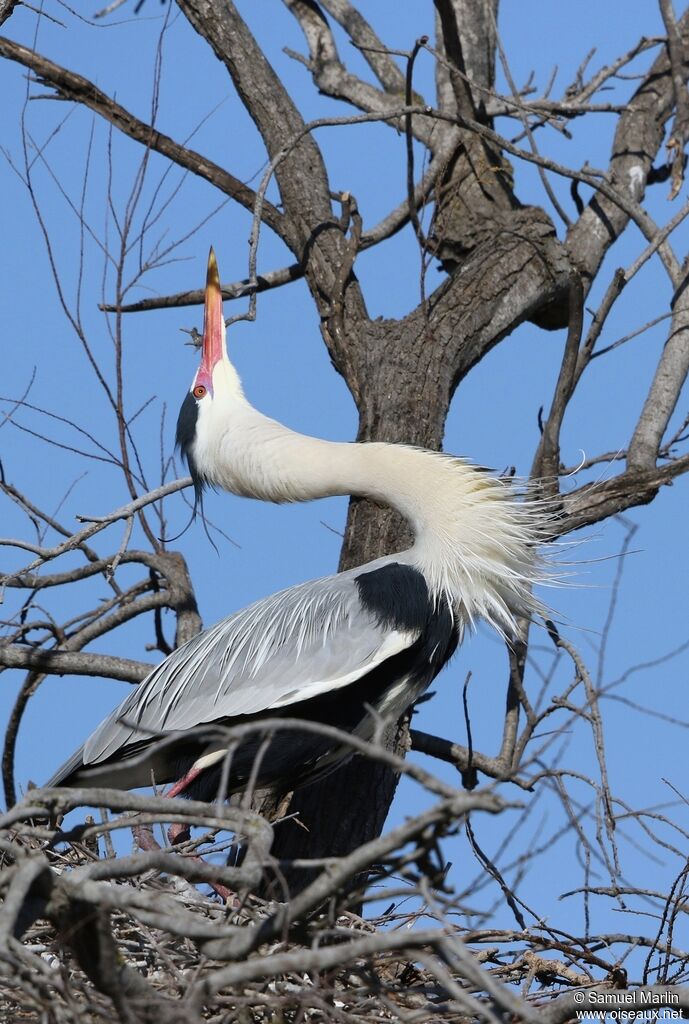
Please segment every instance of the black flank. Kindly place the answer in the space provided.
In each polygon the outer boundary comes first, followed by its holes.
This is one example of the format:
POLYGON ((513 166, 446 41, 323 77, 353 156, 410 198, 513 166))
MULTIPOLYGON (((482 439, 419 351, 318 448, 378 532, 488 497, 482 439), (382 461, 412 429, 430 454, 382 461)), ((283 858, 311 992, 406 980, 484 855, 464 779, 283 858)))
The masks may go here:
POLYGON ((410 566, 397 563, 392 563, 382 567, 360 575, 355 578, 361 601, 365 609, 373 614, 381 626, 405 630, 424 630, 433 614, 434 609, 426 581, 421 572, 410 566))

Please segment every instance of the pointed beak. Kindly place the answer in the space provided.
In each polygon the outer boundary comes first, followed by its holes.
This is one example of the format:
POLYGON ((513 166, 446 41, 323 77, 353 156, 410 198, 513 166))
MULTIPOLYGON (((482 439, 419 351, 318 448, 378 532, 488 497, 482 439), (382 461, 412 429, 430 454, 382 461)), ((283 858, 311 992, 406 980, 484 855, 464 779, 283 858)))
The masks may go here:
POLYGON ((212 247, 209 254, 205 295, 204 326, 202 342, 202 361, 196 380, 196 384, 203 384, 212 393, 212 379, 214 367, 225 357, 225 327, 222 295, 216 258, 212 247))

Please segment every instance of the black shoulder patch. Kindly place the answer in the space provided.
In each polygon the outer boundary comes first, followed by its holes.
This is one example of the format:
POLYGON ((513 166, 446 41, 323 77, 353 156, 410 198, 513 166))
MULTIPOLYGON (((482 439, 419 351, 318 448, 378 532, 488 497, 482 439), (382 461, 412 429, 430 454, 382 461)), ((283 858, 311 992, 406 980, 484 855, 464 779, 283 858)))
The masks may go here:
POLYGON ((434 611, 425 578, 418 570, 411 566, 398 563, 393 563, 359 575, 355 579, 363 606, 375 616, 381 625, 407 630, 423 630, 427 625, 434 611))

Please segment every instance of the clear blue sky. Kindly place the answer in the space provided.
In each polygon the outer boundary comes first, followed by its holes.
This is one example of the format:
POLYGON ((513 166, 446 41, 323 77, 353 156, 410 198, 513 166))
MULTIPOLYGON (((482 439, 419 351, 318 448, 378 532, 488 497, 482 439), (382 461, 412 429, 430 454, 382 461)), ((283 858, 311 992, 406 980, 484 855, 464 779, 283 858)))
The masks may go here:
MULTIPOLYGON (((17 399, 35 374, 28 401, 77 421, 104 445, 113 445, 114 421, 57 300, 43 240, 26 189, 6 159, 0 164, 4 232, 2 301, 4 369, 0 395, 17 399)), ((272 591, 335 570, 347 502, 335 499, 299 507, 277 508, 231 497, 209 495, 206 512, 237 544, 220 543, 218 556, 197 523, 177 544, 189 561, 206 625, 272 591)), ((27 132, 46 155, 34 165, 34 183, 69 303, 74 303, 80 242, 78 221, 63 193, 78 205, 88 164, 85 217, 95 237, 85 237, 86 266, 81 297, 84 324, 102 371, 112 379, 113 357, 106 319, 95 306, 113 291, 99 243, 116 235, 111 217, 106 225, 109 133, 88 111, 37 98, 26 109, 27 132)), ((357 427, 353 401, 329 362, 305 286, 298 284, 259 297, 257 324, 234 327, 229 344, 249 397, 259 408, 297 429, 333 439, 351 439, 357 427)), ((549 403, 564 338, 526 324, 481 363, 458 392, 450 414, 444 448, 498 469, 511 465, 526 474, 538 439, 537 409, 549 403)), ((609 684, 640 663, 655 660, 689 639, 686 610, 688 481, 680 481, 649 508, 628 514, 638 524, 607 648, 603 680, 609 684)), ((521 84, 533 68, 540 89, 558 64, 555 94, 571 81, 584 55, 595 45, 594 68, 663 28, 654 4, 638 0, 624 4, 583 2, 574 5, 512 0, 503 4, 501 30, 514 77, 521 84)), ((158 126, 182 142, 209 115, 189 144, 255 185, 265 162, 261 144, 219 65, 180 15, 174 15, 166 35, 158 126)), ((77 20, 56 4, 49 11, 70 27, 41 20, 35 46, 40 52, 88 77, 141 117, 148 117, 162 7, 150 0, 140 17, 115 16, 108 27, 77 20)), ((152 398, 133 426, 151 484, 158 480, 161 411, 167 409, 161 445, 170 454, 178 408, 197 363, 178 328, 200 325, 200 311, 184 309, 125 318, 126 407, 130 415, 152 398)), ((667 335, 665 322, 594 366, 569 410, 563 433, 564 461, 623 447, 643 399, 643 387, 667 335)), ((123 483, 114 467, 46 445, 8 423, 0 431, 0 451, 7 479, 71 527, 75 514, 103 514, 127 499, 123 483)), ((25 715, 18 748, 17 780, 42 782, 127 691, 127 684, 68 678, 46 681, 25 715)), ((605 700, 607 753, 613 790, 634 806, 665 804, 675 799, 662 778, 683 789, 687 775, 686 731, 605 700)), ((484 631, 478 631, 434 687, 438 694, 418 714, 417 727, 464 742, 460 687, 468 670, 473 672, 470 696, 475 746, 490 753, 498 746, 506 671, 504 648, 484 631)), ((371 226, 404 196, 404 140, 389 128, 368 126, 319 132, 334 187, 356 194, 366 225, 371 226)), ((564 556, 579 561, 571 586, 545 595, 594 671, 624 529, 614 521, 588 532, 585 544, 564 556)), ((131 298, 201 286, 209 243, 215 245, 223 281, 245 277, 250 216, 229 203, 176 251, 180 260, 150 274, 131 298)), ((358 259, 357 268, 372 315, 401 316, 418 302, 418 253, 409 232, 358 259)), ((346 110, 316 93, 304 68, 281 53, 283 45, 305 52, 297 25, 280 4, 240 5, 307 118, 346 110)), ((167 239, 183 237, 213 211, 219 200, 210 187, 174 169, 162 184, 156 203, 180 186, 152 232, 167 239)), ((687 717, 686 686, 688 651, 666 664, 633 674, 616 693, 674 716, 687 717)), ((582 880, 573 839, 568 835, 525 881, 524 896, 542 915, 563 921, 557 895, 582 880)), ((650 264, 620 301, 600 341, 604 345, 668 310, 669 284, 657 265, 650 264)), ((606 166, 614 118, 604 114, 588 124, 573 123, 571 143, 553 132, 539 136, 544 152, 574 166, 606 166)), ((408 49, 420 34, 432 32, 429 5, 376 2, 366 3, 366 12, 390 47, 408 49)), ((11 161, 22 163, 19 123, 27 85, 21 68, 0 62, 2 144, 11 161)), ((141 158, 141 148, 114 133, 111 142, 111 192, 120 218, 141 158)), ((622 840, 625 872, 637 884, 665 885, 681 866, 668 854, 663 865, 651 861, 622 840)), ((142 620, 93 645, 94 650, 150 660, 151 624, 142 620)), ((561 764, 595 775, 590 733, 579 724, 568 738, 561 764)), ((97 451, 85 438, 28 409, 16 421, 62 443, 97 451)), ((628 264, 644 246, 633 229, 611 254, 589 306, 594 307, 616 266, 628 264)), ((81 595, 108 596, 101 580, 67 596, 40 595, 47 611, 62 618, 83 608, 81 595)), ((553 803, 543 798, 523 827, 523 835, 549 836, 560 824, 553 803)), ((4 28, 7 35, 31 46, 37 16, 21 6, 4 28)), ((272 270, 291 260, 282 246, 264 229, 258 271, 272 270)), ((429 796, 403 784, 392 812, 394 822, 425 804, 429 796)), ((533 169, 516 164, 519 195, 524 202, 545 202, 533 169)), ((482 843, 494 853, 508 825, 506 816, 475 824, 482 843)), ((5 501, 0 534, 34 538, 25 518, 5 501)), ((153 154, 137 217, 143 216, 167 165, 153 154)), ((651 213, 662 224, 675 213, 663 185, 650 198, 651 213)), ((22 676, 3 673, 0 701, 3 716, 10 710, 22 676)), ((633 930, 636 924, 599 909, 592 929, 633 930)), ((466 880, 467 849, 450 840, 445 848, 459 879, 466 880)), ((171 532, 179 532, 189 515, 178 496, 167 505, 171 532)), ((432 99, 430 58, 420 58, 417 86, 432 99)), ((118 548, 120 524, 94 545, 104 554, 118 548)), ((3 564, 22 565, 26 554, 2 549, 3 564)), ((584 928, 579 907, 565 917, 573 931, 584 928)), ((552 183, 572 216, 567 184, 552 183)), ((358 71, 362 65, 342 39, 341 51, 358 71)), ((16 609, 16 592, 7 593, 4 618, 16 609)), ((688 246, 686 231, 675 238, 680 259, 688 246)), ((573 792, 588 807, 592 794, 583 787, 573 792)), ((615 97, 627 97, 634 83, 622 83, 615 97)), ((121 581, 132 583, 137 573, 122 568, 121 581)), ((616 468, 602 465, 597 475, 612 475, 616 468)), ((544 640, 541 670, 551 656, 544 640)), ((442 278, 431 268, 428 287, 442 278)))

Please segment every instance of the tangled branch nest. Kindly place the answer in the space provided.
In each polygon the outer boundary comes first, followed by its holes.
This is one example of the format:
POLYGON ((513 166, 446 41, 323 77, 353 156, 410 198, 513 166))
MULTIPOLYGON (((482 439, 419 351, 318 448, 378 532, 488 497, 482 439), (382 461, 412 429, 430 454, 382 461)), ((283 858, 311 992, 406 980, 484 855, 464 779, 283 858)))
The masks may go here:
MULTIPOLYGON (((72 1024, 113 1021, 113 1009, 126 1024, 193 1021, 233 1022, 324 1021, 495 1021, 505 1017, 556 1024, 572 1015, 574 993, 593 988, 624 996, 628 985, 620 950, 631 945, 664 956, 666 971, 661 980, 681 984, 689 973, 689 955, 672 946, 672 928, 663 937, 597 936, 584 940, 541 925, 524 930, 470 929, 461 923, 466 910, 448 884, 439 844, 443 836, 466 826, 470 813, 501 811, 507 805, 488 790, 442 796, 426 811, 346 857, 318 864, 315 880, 292 898, 281 889, 281 865, 270 855, 273 827, 256 813, 237 808, 103 790, 36 790, 0 820, 3 908, 0 920, 0 1014, 3 1020, 72 1024), (203 829, 202 835, 179 847, 115 854, 112 836, 176 819, 203 829), (374 882, 394 901, 383 914, 366 921, 354 909, 377 898, 374 882), (87 802, 101 809, 100 821, 85 813, 67 829, 53 823, 87 802), (209 881, 231 886, 237 897, 226 905, 205 894, 209 881), (227 866, 227 850, 241 841, 244 857, 227 866), (219 863, 199 859, 199 854, 221 856, 219 863)), ((669 915, 681 912, 684 886, 678 886, 669 915)))

